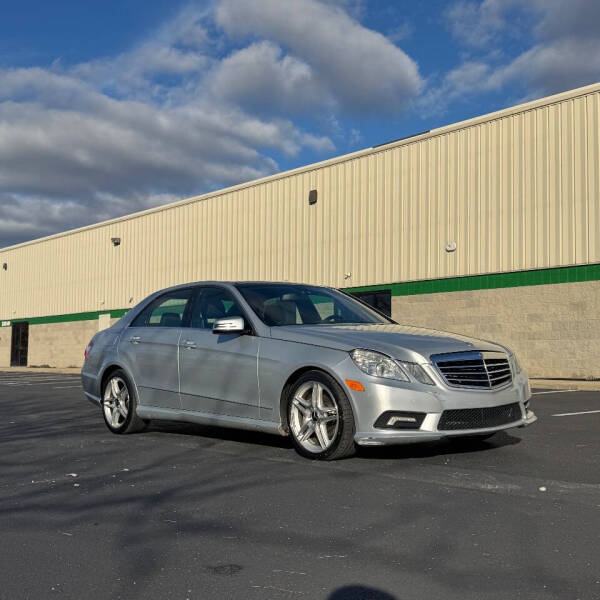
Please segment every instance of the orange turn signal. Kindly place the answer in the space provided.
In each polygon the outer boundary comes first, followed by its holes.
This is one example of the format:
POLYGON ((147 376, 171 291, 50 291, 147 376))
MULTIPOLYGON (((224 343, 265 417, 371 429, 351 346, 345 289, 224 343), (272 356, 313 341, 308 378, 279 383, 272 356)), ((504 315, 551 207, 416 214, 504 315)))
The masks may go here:
POLYGON ((359 381, 347 379, 345 381, 348 387, 352 390, 361 392, 365 391, 365 388, 359 381))

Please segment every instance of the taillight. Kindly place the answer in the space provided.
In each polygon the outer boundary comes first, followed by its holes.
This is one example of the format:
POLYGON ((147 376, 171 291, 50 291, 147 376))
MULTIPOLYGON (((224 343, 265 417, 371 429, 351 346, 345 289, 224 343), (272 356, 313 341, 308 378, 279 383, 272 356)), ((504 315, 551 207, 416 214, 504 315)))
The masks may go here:
POLYGON ((92 341, 90 341, 86 348, 84 352, 84 359, 87 359, 94 345, 92 341))

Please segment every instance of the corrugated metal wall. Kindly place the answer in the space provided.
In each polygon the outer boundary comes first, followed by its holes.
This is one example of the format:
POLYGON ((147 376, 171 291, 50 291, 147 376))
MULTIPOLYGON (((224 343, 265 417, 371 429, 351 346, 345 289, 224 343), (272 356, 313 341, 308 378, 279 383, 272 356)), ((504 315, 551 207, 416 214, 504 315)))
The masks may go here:
POLYGON ((6 319, 129 307, 153 290, 181 282, 208 279, 274 279, 351 286, 600 262, 600 84, 578 91, 442 129, 417 138, 343 158, 160 210, 1 251, 0 261, 8 264, 7 271, 0 271, 0 318, 6 319), (318 204, 308 206, 308 191, 318 189, 318 204), (446 243, 456 241, 457 251, 445 253, 446 243), (121 237, 121 245, 113 248, 110 237, 121 237))

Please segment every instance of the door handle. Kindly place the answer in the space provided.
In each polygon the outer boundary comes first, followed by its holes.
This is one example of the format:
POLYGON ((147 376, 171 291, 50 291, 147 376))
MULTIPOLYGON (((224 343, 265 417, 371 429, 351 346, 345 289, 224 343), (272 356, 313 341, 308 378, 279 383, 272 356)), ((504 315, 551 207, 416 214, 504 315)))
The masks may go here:
POLYGON ((194 341, 190 340, 185 340, 182 345, 186 349, 196 349, 197 347, 196 343, 194 341))
POLYGON ((141 337, 139 336, 133 336, 129 338, 129 341, 133 344, 139 344, 141 340, 141 337))

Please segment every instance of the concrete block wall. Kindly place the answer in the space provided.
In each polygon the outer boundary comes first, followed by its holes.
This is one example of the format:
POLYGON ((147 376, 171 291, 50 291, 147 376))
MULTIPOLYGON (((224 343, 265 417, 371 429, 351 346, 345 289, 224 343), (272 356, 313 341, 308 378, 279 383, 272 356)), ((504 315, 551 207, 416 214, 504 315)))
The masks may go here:
MULTIPOLYGON (((29 331, 28 366, 32 367, 47 366, 59 368, 72 367, 80 368, 84 361, 83 353, 88 343, 96 332, 115 323, 118 319, 110 319, 102 314, 100 319, 42 324, 30 324, 29 331)), ((10 366, 10 355, 12 331, 12 327, 0 327, 0 368, 10 366)))
POLYGON ((98 320, 89 320, 87 321, 79 321, 30 325, 29 334, 28 366, 48 366, 60 368, 69 367, 80 367, 84 361, 83 353, 89 341, 98 330, 98 320))
POLYGON ((600 281, 555 284, 392 297, 392 317, 400 323, 459 333, 504 344, 514 350, 531 377, 554 378, 600 378, 600 281))

